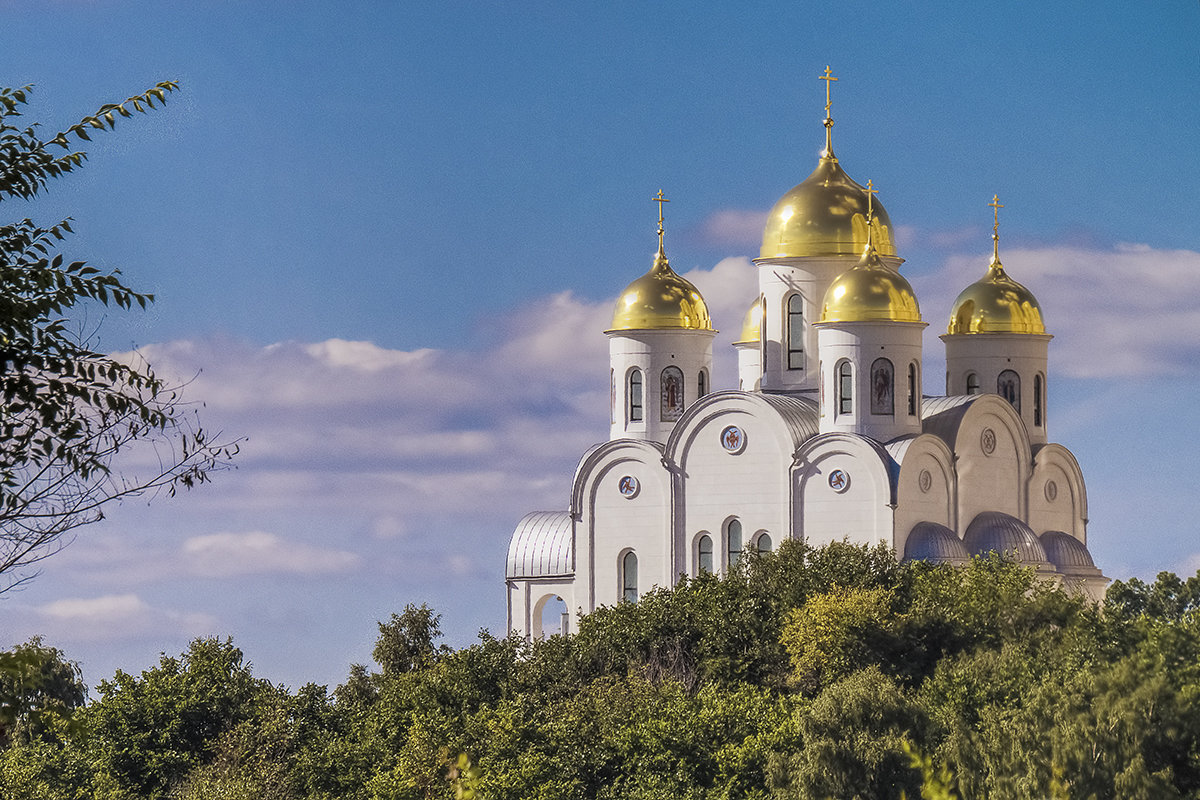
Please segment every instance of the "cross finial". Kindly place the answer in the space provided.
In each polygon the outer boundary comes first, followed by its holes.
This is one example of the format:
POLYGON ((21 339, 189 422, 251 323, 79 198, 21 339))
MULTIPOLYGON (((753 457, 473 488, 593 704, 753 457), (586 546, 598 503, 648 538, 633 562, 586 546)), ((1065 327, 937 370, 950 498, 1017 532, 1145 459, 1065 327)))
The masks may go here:
POLYGON ((994 260, 998 262, 998 213, 999 209, 1005 206, 998 203, 998 195, 994 194, 992 202, 987 204, 994 209, 993 244, 994 242, 994 260))
POLYGON ((827 65, 824 75, 817 77, 821 80, 826 81, 826 102, 825 107, 826 115, 826 119, 830 119, 831 99, 830 91, 831 87, 831 83, 839 79, 832 76, 831 67, 827 65))
POLYGON ((868 194, 868 211, 867 216, 868 224, 871 220, 873 215, 873 195, 879 192, 873 188, 873 183, 869 178, 866 190, 868 194))
POLYGON ((663 254, 664 224, 663 204, 670 201, 664 195, 660 188, 656 196, 652 197, 652 201, 659 203, 659 210, 657 231, 659 239, 659 252, 663 254))

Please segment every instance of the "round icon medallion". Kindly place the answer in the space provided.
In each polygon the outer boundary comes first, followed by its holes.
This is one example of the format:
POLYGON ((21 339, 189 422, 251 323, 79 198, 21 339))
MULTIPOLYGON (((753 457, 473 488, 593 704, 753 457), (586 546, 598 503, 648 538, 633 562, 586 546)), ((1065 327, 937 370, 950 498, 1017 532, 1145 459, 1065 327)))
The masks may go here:
POLYGON ((839 493, 843 493, 848 489, 850 481, 849 475, 844 470, 836 469, 829 474, 828 482, 830 487, 835 491, 839 493))
POLYGON ((728 452, 732 454, 740 453, 745 448, 746 438, 744 433, 738 426, 727 426, 721 433, 720 439, 723 448, 728 452))
POLYGON ((932 486, 932 476, 929 470, 922 470, 919 475, 918 481, 920 490, 923 493, 928 493, 932 486))
POLYGON ((1044 490, 1046 499, 1051 502, 1055 502, 1057 495, 1057 486, 1054 480, 1050 480, 1045 484, 1045 488, 1044 490))
POLYGON ((618 483, 619 492, 628 499, 636 497, 640 490, 640 484, 637 478, 633 476, 626 475, 621 478, 618 483))
POLYGON ((997 441, 995 432, 990 428, 986 428, 982 431, 981 438, 981 448, 985 454, 990 455, 994 453, 997 441))

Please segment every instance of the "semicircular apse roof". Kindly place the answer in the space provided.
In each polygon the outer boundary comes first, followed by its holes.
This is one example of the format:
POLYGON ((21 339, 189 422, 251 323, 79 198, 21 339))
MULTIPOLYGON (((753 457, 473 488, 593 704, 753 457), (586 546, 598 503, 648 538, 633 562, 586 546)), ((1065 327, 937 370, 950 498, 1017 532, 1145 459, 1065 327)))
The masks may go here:
POLYGON ((573 547, 572 524, 569 512, 541 512, 529 513, 518 523, 510 542, 506 571, 506 578, 528 578, 573 575, 573 547))

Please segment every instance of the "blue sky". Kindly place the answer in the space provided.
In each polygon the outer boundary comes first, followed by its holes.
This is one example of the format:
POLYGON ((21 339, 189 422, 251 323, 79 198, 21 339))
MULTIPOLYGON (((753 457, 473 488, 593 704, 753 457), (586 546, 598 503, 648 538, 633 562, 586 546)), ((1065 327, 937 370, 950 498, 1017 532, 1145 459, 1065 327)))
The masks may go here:
POLYGON ((200 634, 232 635, 264 676, 290 684, 342 681, 351 662, 368 660, 377 620, 413 601, 436 606, 453 645, 504 627, 503 562, 509 532, 525 511, 564 506, 576 458, 607 431, 606 321, 619 290, 647 269, 655 245, 653 193, 668 194, 667 253, 707 296, 719 329, 717 388, 734 383, 728 342, 754 292, 753 258, 766 209, 810 172, 823 139, 823 69, 832 65, 835 149, 850 175, 880 188, 927 323, 926 376, 940 375, 941 333, 954 294, 982 274, 990 253, 991 195, 1001 196, 1001 255, 1011 274, 1038 294, 1051 332, 1050 435, 1076 452, 1089 483, 1091 552, 1111 577, 1200 568, 1195 479, 1200 311, 1199 162, 1200 4, 1081 3, 632 4, 106 2, 0 0, 0 75, 6 85, 36 84, 29 118, 57 130, 102 104, 171 78, 183 86, 165 108, 89 145, 89 165, 33 204, 4 203, 4 217, 76 218, 67 255, 122 269, 130 283, 160 296, 149 314, 90 314, 106 349, 140 349, 163 373, 186 379, 207 425, 248 438, 237 470, 183 498, 127 503, 53 559, 27 589, 0 599, 0 634, 11 643, 38 631, 81 662, 90 681, 141 668, 200 634))

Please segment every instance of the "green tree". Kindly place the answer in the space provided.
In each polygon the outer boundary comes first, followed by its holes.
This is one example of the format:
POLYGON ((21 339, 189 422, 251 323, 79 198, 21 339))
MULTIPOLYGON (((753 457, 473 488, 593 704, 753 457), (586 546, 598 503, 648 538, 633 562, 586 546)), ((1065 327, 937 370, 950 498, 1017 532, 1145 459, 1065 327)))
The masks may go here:
MULTIPOLYGON (((59 550, 68 531, 100 518, 106 505, 118 499, 159 489, 170 492, 206 481, 211 471, 226 464, 236 448, 218 445, 195 420, 175 388, 165 385, 147 365, 118 360, 95 350, 68 317, 88 302, 121 308, 144 307, 154 298, 126 286, 118 271, 102 272, 80 260, 68 262, 57 248, 72 230, 69 218, 44 227, 27 218, 0 227, 0 592, 29 577, 28 568, 59 550), (149 472, 133 472, 121 458, 143 447, 155 450, 149 472)), ((30 88, 0 90, 0 201, 25 201, 45 190, 47 182, 83 166, 87 153, 72 148, 72 142, 89 141, 93 132, 113 130, 118 118, 153 109, 178 87, 167 81, 120 103, 104 104, 95 114, 46 139, 36 125, 19 125, 30 88)))
POLYGON ((34 637, 28 642, 0 655, 0 747, 8 745, 15 739, 27 742, 54 726, 49 717, 68 718, 86 700, 86 688, 78 665, 68 660, 58 649, 44 645, 40 637, 34 637))

